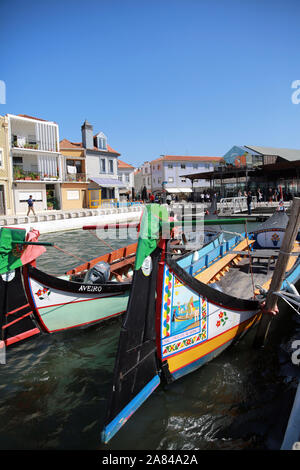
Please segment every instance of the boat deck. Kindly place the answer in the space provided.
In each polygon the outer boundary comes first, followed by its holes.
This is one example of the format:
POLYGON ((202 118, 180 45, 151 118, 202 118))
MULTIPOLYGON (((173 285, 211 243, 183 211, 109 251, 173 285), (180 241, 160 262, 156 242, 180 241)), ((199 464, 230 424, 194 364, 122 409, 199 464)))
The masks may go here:
POLYGON ((268 267, 268 263, 261 262, 261 266, 256 264, 252 266, 253 284, 252 282, 251 271, 249 268, 249 258, 242 258, 238 265, 229 268, 228 272, 222 277, 220 279, 217 284, 222 292, 232 295, 239 298, 250 299, 254 297, 253 288, 257 291, 256 285, 262 286, 271 279, 274 269, 275 263, 268 267))

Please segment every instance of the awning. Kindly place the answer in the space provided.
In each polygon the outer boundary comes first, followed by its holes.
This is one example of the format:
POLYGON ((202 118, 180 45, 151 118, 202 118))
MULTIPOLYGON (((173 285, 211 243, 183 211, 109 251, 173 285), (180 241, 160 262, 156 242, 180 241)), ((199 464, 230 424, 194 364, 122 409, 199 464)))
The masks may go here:
POLYGON ((110 178, 89 178, 90 180, 94 182, 98 185, 102 187, 108 188, 115 187, 127 187, 122 182, 116 179, 110 178))
POLYGON ((191 193, 192 191, 192 189, 190 188, 164 188, 168 191, 166 192, 173 193, 191 193))

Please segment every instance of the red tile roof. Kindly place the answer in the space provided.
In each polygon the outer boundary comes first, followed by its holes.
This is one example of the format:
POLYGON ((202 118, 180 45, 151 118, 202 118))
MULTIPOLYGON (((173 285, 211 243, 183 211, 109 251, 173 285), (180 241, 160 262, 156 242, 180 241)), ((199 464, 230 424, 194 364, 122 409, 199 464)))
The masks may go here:
POLYGON ((121 168, 130 168, 134 169, 135 168, 131 165, 127 163, 122 161, 119 158, 118 163, 118 167, 121 168))
POLYGON ((37 120, 41 121, 48 122, 48 121, 44 119, 31 116, 23 114, 18 114, 19 117, 23 117, 25 118, 37 120))
POLYGON ((73 149, 71 148, 83 149, 81 141, 80 143, 75 143, 70 141, 66 139, 64 139, 60 141, 60 149, 73 149))
POLYGON ((158 158, 152 161, 151 160, 151 164, 161 161, 193 161, 212 162, 218 162, 224 159, 222 158, 224 157, 204 156, 190 156, 170 155, 165 155, 163 156, 158 158))
MULTIPOLYGON (((82 144, 82 142, 72 142, 67 139, 64 139, 60 141, 60 149, 70 149, 74 148, 81 149, 83 150, 84 148, 82 144)), ((107 144, 107 148, 108 152, 113 153, 117 155, 121 155, 113 149, 108 145, 107 144)), ((96 147, 95 147, 91 150, 101 150, 96 147)))

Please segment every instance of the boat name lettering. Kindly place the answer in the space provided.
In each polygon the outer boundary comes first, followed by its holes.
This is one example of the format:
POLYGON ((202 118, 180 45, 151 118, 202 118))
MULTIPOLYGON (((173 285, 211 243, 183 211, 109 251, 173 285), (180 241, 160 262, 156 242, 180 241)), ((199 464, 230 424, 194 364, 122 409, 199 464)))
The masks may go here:
POLYGON ((79 292, 101 292, 102 290, 102 286, 92 285, 85 286, 87 285, 82 285, 81 287, 80 285, 79 292))

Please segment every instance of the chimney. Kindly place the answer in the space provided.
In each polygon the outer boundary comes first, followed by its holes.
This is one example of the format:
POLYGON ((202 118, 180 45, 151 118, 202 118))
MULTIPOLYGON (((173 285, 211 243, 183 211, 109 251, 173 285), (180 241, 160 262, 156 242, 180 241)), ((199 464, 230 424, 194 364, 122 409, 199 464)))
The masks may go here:
POLYGON ((93 127, 86 119, 85 121, 81 127, 82 137, 82 141, 83 147, 88 149, 92 149, 94 148, 93 135, 93 127))

